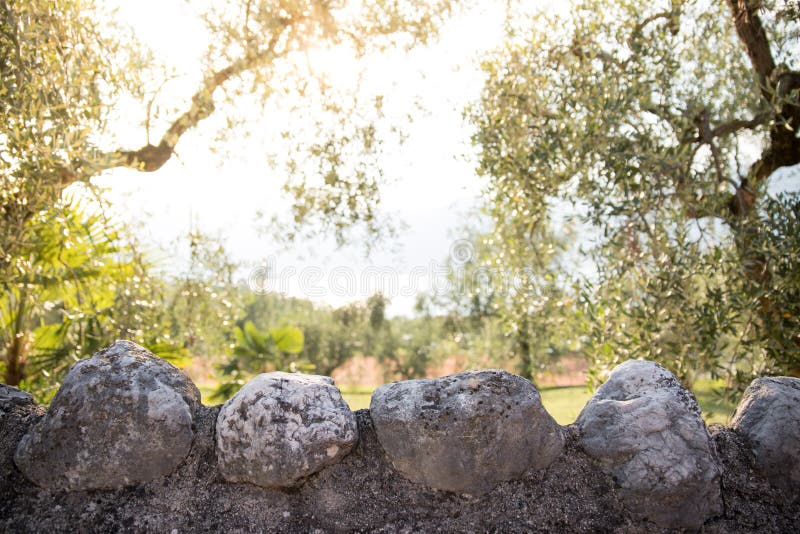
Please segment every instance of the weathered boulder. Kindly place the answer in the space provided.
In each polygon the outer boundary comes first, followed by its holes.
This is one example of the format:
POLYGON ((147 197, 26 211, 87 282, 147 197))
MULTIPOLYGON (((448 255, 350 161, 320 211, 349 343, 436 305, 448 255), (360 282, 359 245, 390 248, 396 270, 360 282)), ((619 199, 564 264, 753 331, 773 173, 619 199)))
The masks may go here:
POLYGON ((23 406, 30 405, 34 403, 32 396, 26 392, 4 384, 0 384, 0 413, 8 411, 15 406, 23 406))
POLYGON ((590 455, 599 460, 602 468, 613 476, 620 489, 621 497, 633 515, 651 520, 660 526, 675 528, 698 528, 709 518, 722 512, 720 479, 721 469, 714 446, 695 399, 670 372, 659 365, 650 361, 630 360, 616 367, 607 381, 595 393, 584 408, 575 423, 580 433, 580 446, 590 455))
POLYGON ((216 437, 219 470, 225 479, 232 482, 247 482, 264 487, 292 487, 302 479, 338 461, 351 450, 358 440, 356 418, 329 377, 276 372, 259 375, 249 382, 222 407, 217 420, 216 437))
POLYGON ((754 453, 756 468, 776 486, 791 493, 800 493, 800 379, 789 377, 771 377, 755 379, 745 392, 730 425, 747 439, 754 453))
POLYGON ((535 386, 526 379, 497 369, 455 374, 441 378, 413 380, 384 385, 376 389, 372 396, 370 410, 378 439, 394 468, 410 480, 438 489, 479 496, 489 491, 500 482, 517 478, 531 468, 544 469, 560 455, 564 444, 562 429, 544 409, 535 386))
POLYGON ((15 463, 27 478, 44 488, 60 490, 112 489, 146 482, 171 473, 189 453, 194 434, 193 416, 201 401, 199 391, 183 372, 136 344, 128 341, 118 341, 109 347, 75 364, 68 373, 43 419, 26 434, 18 445, 14 458, 15 463))

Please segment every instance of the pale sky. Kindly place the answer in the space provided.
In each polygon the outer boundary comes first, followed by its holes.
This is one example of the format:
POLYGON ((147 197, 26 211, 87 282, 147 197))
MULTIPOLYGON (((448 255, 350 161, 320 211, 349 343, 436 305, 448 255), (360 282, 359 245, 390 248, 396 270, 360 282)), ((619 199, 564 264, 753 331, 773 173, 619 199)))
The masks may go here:
MULTIPOLYGON (((374 75, 377 82, 386 81, 386 104, 413 113, 415 97, 431 113, 416 120, 408 130, 409 138, 404 145, 387 147, 386 174, 400 178, 383 192, 384 208, 408 225, 392 246, 376 250, 366 259, 362 245, 338 250, 332 242, 300 243, 296 253, 287 252, 256 231, 256 212, 274 213, 287 200, 280 196, 281 177, 265 166, 263 140, 246 140, 233 157, 210 153, 212 130, 203 124, 180 141, 176 151, 178 155, 156 173, 140 173, 120 168, 97 180, 108 189, 108 197, 122 218, 136 226, 143 241, 165 246, 188 231, 192 220, 204 232, 221 237, 233 259, 248 264, 242 275, 270 258, 276 270, 290 273, 281 280, 289 294, 337 305, 369 296, 375 289, 375 272, 385 280, 383 290, 392 300, 389 314, 410 314, 414 303, 414 289, 430 285, 420 270, 430 271, 442 263, 465 220, 463 216, 477 205, 482 185, 474 172, 475 160, 469 143, 470 128, 462 118, 463 107, 476 99, 483 83, 476 59, 502 41, 503 12, 498 3, 487 1, 447 25, 439 42, 408 57, 402 57, 374 75), (342 269, 353 273, 351 279, 342 269)), ((159 60, 183 75, 162 90, 190 96, 196 86, 205 39, 202 24, 193 18, 190 3, 179 0, 119 1, 119 14, 156 53, 159 60)), ((138 116, 126 131, 123 125, 117 135, 133 148, 144 143, 138 116)), ((185 258, 179 255, 166 258, 167 269, 185 269, 185 258)))

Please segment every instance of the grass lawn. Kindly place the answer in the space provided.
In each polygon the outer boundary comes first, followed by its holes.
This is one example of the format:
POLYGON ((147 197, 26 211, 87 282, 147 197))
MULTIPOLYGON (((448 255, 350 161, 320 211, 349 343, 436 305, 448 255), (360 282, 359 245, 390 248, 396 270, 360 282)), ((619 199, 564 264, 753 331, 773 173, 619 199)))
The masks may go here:
MULTIPOLYGON (((340 389, 345 400, 353 411, 360 409, 368 409, 370 404, 371 396, 375 388, 374 386, 341 386, 340 389)), ((201 394, 202 403, 211 406, 218 404, 222 404, 224 400, 213 398, 213 394, 220 382, 213 380, 195 382, 201 394)))
POLYGON ((211 406, 225 402, 218 399, 212 399, 213 394, 216 389, 219 385, 219 381, 197 381, 196 384, 201 394, 202 403, 211 406))
POLYGON ((723 424, 727 424, 736 407, 739 402, 724 401, 721 397, 718 392, 722 390, 725 384, 724 380, 698 380, 695 384, 692 390, 696 397, 703 413, 703 417, 708 424, 716 423, 723 424))
MULTIPOLYGON (((543 405, 559 424, 564 425, 574 422, 582 409, 591 396, 591 392, 583 385, 573 387, 563 387, 541 388, 540 392, 543 405)), ((716 423, 726 424, 736 405, 724 402, 713 390, 722 388, 725 382, 719 381, 703 380, 696 383, 693 392, 697 398, 707 424, 716 423)), ((371 395, 374 388, 369 386, 345 386, 341 388, 344 399, 353 411, 360 409, 369 408, 371 395)))
POLYGON ((348 404, 352 411, 369 408, 372 393, 376 387, 368 386, 341 386, 340 389, 344 399, 348 404))
POLYGON ((547 410, 559 424, 564 425, 573 423, 592 394, 586 386, 577 386, 573 387, 562 387, 540 388, 540 394, 542 399, 542 403, 547 410))

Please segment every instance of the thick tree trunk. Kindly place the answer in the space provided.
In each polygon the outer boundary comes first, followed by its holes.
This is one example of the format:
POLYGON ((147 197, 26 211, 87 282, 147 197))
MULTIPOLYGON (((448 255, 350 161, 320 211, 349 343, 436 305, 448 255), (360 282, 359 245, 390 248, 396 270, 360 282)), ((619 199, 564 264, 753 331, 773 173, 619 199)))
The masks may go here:
POLYGON ((792 72, 780 72, 773 57, 768 37, 758 14, 764 3, 759 0, 726 0, 731 10, 736 31, 749 58, 754 72, 761 86, 761 94, 771 109, 776 110, 771 122, 769 134, 769 143, 758 160, 750 169, 746 178, 742 180, 736 191, 727 204, 728 210, 733 220, 744 218, 752 209, 756 202, 758 191, 769 177, 779 168, 800 163, 800 140, 797 136, 797 131, 800 126, 800 103, 791 99, 792 90, 800 88, 800 73, 792 72))
POLYGON ((761 93, 770 109, 775 110, 771 119, 768 144, 758 161, 754 163, 727 203, 728 221, 737 238, 737 244, 742 254, 742 264, 749 278, 758 283, 769 283, 770 278, 769 267, 764 257, 752 252, 753 231, 750 227, 747 220, 767 179, 779 168, 800 163, 800 140, 797 136, 797 130, 800 125, 800 103, 791 99, 792 90, 800 88, 800 73, 788 72, 779 72, 772 54, 769 41, 758 12, 762 7, 761 0, 726 0, 731 10, 737 34, 749 58, 754 72, 761 86, 761 93))
MULTIPOLYGON (((759 230, 753 227, 753 210, 768 178, 780 168, 800 163, 800 140, 796 134, 800 125, 800 104, 794 91, 800 88, 800 73, 782 70, 777 66, 773 56, 768 37, 758 13, 763 7, 762 0, 725 0, 730 8, 737 34, 749 58, 754 73, 760 85, 762 97, 765 101, 770 125, 768 142, 759 159, 752 166, 727 203, 727 221, 735 237, 743 272, 751 284, 755 294, 759 294, 757 308, 753 310, 759 319, 760 327, 768 332, 783 321, 784 311, 768 294, 773 277, 769 260, 754 244, 758 237, 759 230)), ((782 372, 797 373, 799 369, 784 368, 782 372)), ((800 338, 794 337, 794 345, 800 344, 800 338)), ((743 123, 742 127, 753 127, 743 123)), ((788 365, 784 359, 782 366, 788 365)))

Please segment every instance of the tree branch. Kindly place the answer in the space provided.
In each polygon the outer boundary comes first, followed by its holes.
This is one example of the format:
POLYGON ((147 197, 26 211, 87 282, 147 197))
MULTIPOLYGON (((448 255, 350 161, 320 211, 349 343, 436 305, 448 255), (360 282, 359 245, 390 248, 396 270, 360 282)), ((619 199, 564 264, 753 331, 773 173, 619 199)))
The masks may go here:
POLYGON ((800 163, 800 140, 795 133, 800 123, 800 105, 790 99, 785 99, 776 89, 789 96, 794 88, 800 86, 800 76, 792 72, 778 74, 767 35, 757 11, 763 6, 760 0, 727 0, 738 36, 746 51, 753 69, 759 80, 762 96, 770 106, 771 111, 760 113, 750 120, 735 120, 711 129, 703 116, 695 117, 695 123, 698 127, 698 136, 685 141, 707 144, 711 147, 717 172, 721 177, 721 168, 713 141, 715 137, 725 136, 743 129, 750 129, 771 122, 768 147, 763 151, 758 161, 751 166, 746 177, 737 185, 727 204, 730 214, 736 218, 746 215, 756 203, 756 192, 764 181, 779 168, 800 163), (781 103, 776 111, 776 99, 781 103))
POLYGON ((144 172, 153 172, 159 169, 172 157, 174 149, 183 134, 213 113, 215 109, 213 92, 230 80, 252 69, 270 62, 276 57, 275 48, 283 32, 294 20, 288 18, 281 19, 273 35, 265 47, 259 51, 249 50, 245 55, 224 68, 214 72, 204 80, 201 86, 192 97, 189 109, 179 116, 168 128, 157 145, 147 144, 136 150, 121 150, 98 154, 94 165, 89 169, 60 168, 57 172, 62 188, 80 179, 86 179, 104 170, 121 167, 125 167, 144 172))
POLYGON ((591 49, 576 42, 575 41, 569 49, 574 56, 581 60, 586 60, 590 61, 594 59, 599 59, 604 65, 616 67, 621 70, 624 70, 625 62, 620 61, 612 55, 598 48, 594 49, 591 49))
POLYGON ((714 142, 714 136, 709 123, 707 110, 703 109, 694 119, 695 125, 697 126, 699 135, 698 137, 701 144, 707 144, 710 148, 718 179, 721 182, 727 180, 727 176, 723 170, 718 149, 714 142))
POLYGON ((711 138, 726 136, 743 129, 754 129, 768 122, 772 116, 772 114, 768 112, 763 112, 758 114, 750 120, 735 119, 727 123, 722 124, 713 129, 710 133, 711 138))
POLYGON ((767 83, 776 66, 770 47, 768 39, 762 23, 756 11, 763 6, 760 0, 727 0, 732 12, 737 33, 745 48, 754 70, 760 79, 763 94, 766 99, 771 100, 767 87, 767 83))
POLYGON ((633 49, 635 39, 643 37, 643 31, 648 25, 660 19, 665 19, 667 22, 669 30, 672 35, 676 35, 679 30, 679 24, 678 15, 679 11, 673 9, 670 11, 660 12, 649 16, 635 26, 632 31, 628 43, 633 49))
MULTIPOLYGON (((771 112, 763 112, 758 114, 751 119, 747 120, 743 119, 735 119, 711 129, 708 120, 705 108, 694 118, 694 122, 698 129, 698 135, 694 136, 686 135, 682 136, 681 143, 711 143, 715 138, 726 136, 744 129, 754 129, 769 122, 774 117, 771 112)), ((648 108, 646 111, 656 114, 656 112, 648 108)))

